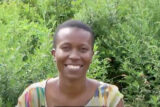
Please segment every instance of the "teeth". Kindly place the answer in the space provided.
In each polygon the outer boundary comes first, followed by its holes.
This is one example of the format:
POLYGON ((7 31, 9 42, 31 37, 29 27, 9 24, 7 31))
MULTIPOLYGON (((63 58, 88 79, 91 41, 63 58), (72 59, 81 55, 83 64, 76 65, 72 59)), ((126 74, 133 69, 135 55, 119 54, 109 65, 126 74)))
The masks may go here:
POLYGON ((80 69, 80 66, 76 65, 67 65, 68 68, 71 69, 75 70, 80 69))

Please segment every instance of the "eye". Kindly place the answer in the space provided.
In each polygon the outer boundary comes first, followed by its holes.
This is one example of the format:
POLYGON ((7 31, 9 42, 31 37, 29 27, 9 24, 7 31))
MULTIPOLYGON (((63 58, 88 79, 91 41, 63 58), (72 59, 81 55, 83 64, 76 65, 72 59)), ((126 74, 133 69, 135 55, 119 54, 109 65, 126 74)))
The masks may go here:
POLYGON ((83 47, 79 50, 84 53, 88 51, 88 49, 89 48, 83 47))
POLYGON ((62 49, 64 51, 69 51, 70 49, 70 47, 68 46, 63 46, 62 49))

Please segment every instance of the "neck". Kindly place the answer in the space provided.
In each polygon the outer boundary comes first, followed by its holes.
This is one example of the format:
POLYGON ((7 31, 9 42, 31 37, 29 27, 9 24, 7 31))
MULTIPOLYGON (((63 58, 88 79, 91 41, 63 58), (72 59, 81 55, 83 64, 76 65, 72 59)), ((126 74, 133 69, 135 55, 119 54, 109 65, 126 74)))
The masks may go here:
POLYGON ((63 78, 59 77, 58 86, 59 86, 59 90, 64 94, 68 96, 68 95, 73 97, 79 95, 85 91, 86 89, 87 83, 87 79, 85 78, 74 80, 70 80, 63 78))

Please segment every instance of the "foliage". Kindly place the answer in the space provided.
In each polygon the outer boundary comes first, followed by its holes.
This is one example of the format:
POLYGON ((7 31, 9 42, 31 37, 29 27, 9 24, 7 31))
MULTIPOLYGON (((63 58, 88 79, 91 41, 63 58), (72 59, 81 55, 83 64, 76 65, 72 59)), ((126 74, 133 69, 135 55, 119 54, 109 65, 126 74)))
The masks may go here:
MULTIPOLYGON (((57 25, 63 22, 68 19, 72 18, 75 12, 77 12, 82 2, 82 0, 75 1, 73 0, 22 0, 23 2, 27 4, 31 7, 33 7, 36 11, 41 17, 45 23, 44 23, 48 28, 52 28, 53 30, 54 32, 54 30, 57 25), (56 26, 55 25, 56 23, 56 26)), ((27 18, 29 18, 33 17, 32 15, 27 18)))
POLYGON ((94 48, 95 54, 91 65, 87 75, 88 77, 114 84, 116 84, 124 95, 125 105, 127 107, 135 106, 138 107, 156 107, 160 106, 160 71, 159 73, 160 65, 160 42, 159 44, 160 36, 160 0, 133 0, 135 1, 127 0, 0 0, 0 74, 0 106, 5 107, 10 107, 16 104, 18 97, 29 84, 57 75, 55 64, 53 62, 50 52, 52 48, 52 35, 57 25, 66 20, 72 18, 80 20, 90 25, 93 29, 96 40, 96 43, 94 48))
MULTIPOLYGON (((19 3, 13 2, 8 3, 3 3, 0 7, 0 20, 1 18, 0 25, 0 36, 1 34, 0 41, 0 85, 0 94, 3 106, 4 107, 5 106, 9 107, 15 105, 17 102, 17 98, 24 89, 27 86, 33 82, 35 82, 45 78, 50 75, 50 76, 54 74, 55 70, 55 67, 52 62, 52 58, 50 54, 51 46, 52 48, 52 43, 50 35, 50 30, 43 25, 43 23, 37 23, 33 21, 31 22, 26 18, 21 18, 21 12, 22 14, 24 8, 28 8, 28 5, 26 5, 19 3)), ((32 15, 39 16, 36 12, 31 14, 34 14, 32 15)))
MULTIPOLYGON (((145 0, 147 1, 139 0, 132 1, 126 0, 114 0, 112 1, 108 0, 103 0, 99 1, 95 0, 91 2, 87 0, 80 12, 75 14, 75 18, 83 21, 91 25, 94 30, 95 36, 97 41, 99 60, 102 61, 107 58, 108 59, 108 63, 104 72, 106 72, 106 79, 102 80, 109 80, 115 84, 117 84, 124 94, 125 96, 125 101, 131 106, 147 106, 151 107, 156 106, 160 106, 159 102, 160 100, 160 94, 159 87, 160 89, 159 70, 160 66, 159 57, 160 53, 159 42, 159 33, 160 19, 157 18, 160 16, 159 6, 158 6, 160 2, 157 0, 145 0)), ((99 75, 99 72, 95 72, 94 76, 95 75, 99 75)))

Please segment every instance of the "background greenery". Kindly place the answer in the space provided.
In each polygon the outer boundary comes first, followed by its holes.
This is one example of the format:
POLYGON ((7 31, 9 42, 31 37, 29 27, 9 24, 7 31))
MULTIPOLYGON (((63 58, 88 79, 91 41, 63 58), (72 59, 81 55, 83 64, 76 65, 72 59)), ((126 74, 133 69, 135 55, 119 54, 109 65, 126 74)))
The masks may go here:
POLYGON ((0 0, 0 107, 13 107, 17 102, 18 97, 28 85, 34 82, 37 82, 50 77, 55 77, 57 74, 57 70, 52 60, 53 59, 50 52, 52 48, 52 36, 57 25, 68 19, 75 19, 80 20, 90 25, 94 31, 96 39, 94 50, 95 50, 95 55, 87 75, 88 77, 107 82, 117 85, 122 93, 124 94, 125 106, 128 107, 160 107, 160 38, 160 0, 0 0))

